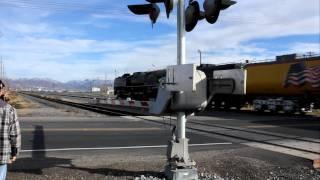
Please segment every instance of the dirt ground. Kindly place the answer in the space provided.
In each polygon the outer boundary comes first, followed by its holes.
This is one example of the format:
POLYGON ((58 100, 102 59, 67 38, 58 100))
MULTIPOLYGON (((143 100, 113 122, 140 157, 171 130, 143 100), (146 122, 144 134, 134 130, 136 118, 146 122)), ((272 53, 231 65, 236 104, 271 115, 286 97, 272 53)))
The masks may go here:
MULTIPOLYGON (((148 177, 148 179, 164 179, 163 171, 166 161, 164 155, 150 155, 138 153, 126 152, 119 152, 114 154, 106 152, 104 155, 81 156, 71 156, 73 157, 61 156, 58 158, 47 158, 47 160, 35 159, 34 162, 39 164, 44 163, 43 168, 36 168, 20 167, 10 168, 8 176, 8 180, 19 180, 23 179, 38 180, 104 180, 144 179, 140 177, 148 177)), ((221 180, 221 179, 230 180, 289 180, 320 180, 320 172, 313 169, 305 162, 301 163, 301 159, 297 158, 291 158, 287 159, 282 157, 284 162, 278 163, 272 158, 267 160, 254 156, 256 149, 248 147, 243 147, 230 150, 207 150, 191 153, 191 156, 197 163, 200 179, 221 180)), ((26 166, 21 163, 20 166, 26 166)))

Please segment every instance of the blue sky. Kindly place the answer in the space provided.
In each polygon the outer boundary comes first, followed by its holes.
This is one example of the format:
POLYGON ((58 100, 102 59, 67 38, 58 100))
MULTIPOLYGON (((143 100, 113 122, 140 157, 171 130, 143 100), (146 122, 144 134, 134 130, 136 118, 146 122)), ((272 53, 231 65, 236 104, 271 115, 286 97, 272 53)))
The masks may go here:
MULTIPOLYGON (((5 63, 7 76, 14 78, 49 78, 61 81, 78 80, 90 78, 104 78, 105 74, 112 80, 115 75, 115 69, 118 76, 125 72, 143 71, 166 67, 168 65, 176 63, 176 16, 174 11, 170 19, 166 19, 164 11, 153 29, 147 16, 133 16, 127 9, 127 4, 145 3, 141 0, 125 0, 121 1, 101 0, 92 0, 84 2, 73 0, 0 0, 0 53, 5 63)), ((219 21, 212 26, 204 21, 199 22, 195 30, 187 34, 187 62, 192 63, 198 63, 198 49, 203 50, 203 62, 211 63, 241 62, 247 59, 269 59, 281 54, 313 52, 320 53, 319 37, 320 31, 320 9, 319 0, 308 0, 308 2, 299 0, 291 0, 273 1, 271 5, 269 0, 239 0, 236 5, 222 12, 219 21)), ((200 5, 204 2, 200 0, 200 5)))

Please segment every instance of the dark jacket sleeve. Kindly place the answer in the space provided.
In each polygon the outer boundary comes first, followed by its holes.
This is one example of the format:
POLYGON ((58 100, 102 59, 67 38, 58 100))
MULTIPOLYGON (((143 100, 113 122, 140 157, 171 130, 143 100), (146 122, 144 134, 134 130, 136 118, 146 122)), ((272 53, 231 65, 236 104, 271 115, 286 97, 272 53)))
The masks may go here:
POLYGON ((19 122, 17 117, 17 113, 15 109, 13 108, 11 108, 10 113, 10 125, 9 129, 10 131, 9 136, 11 147, 11 155, 14 156, 18 155, 19 152, 21 147, 21 134, 19 122))

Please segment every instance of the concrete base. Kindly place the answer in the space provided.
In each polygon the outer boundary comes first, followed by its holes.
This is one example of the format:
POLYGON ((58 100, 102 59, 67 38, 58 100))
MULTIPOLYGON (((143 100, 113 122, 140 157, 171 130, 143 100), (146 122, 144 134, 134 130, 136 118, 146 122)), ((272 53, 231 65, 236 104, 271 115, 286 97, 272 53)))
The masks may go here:
POLYGON ((171 170, 167 169, 166 172, 165 171, 168 180, 198 180, 198 172, 196 168, 193 168, 189 169, 181 169, 171 170))
POLYGON ((191 160, 190 160, 188 148, 188 143, 189 139, 179 139, 177 143, 174 139, 168 142, 167 154, 167 158, 169 162, 173 162, 173 164, 176 164, 176 167, 184 167, 193 166, 196 164, 191 160))

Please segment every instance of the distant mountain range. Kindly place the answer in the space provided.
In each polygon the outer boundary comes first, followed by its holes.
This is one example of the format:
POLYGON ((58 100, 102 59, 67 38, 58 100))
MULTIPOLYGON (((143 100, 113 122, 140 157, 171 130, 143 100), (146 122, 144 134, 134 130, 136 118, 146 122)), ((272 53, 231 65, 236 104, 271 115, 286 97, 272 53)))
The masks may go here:
POLYGON ((24 79, 10 79, 6 80, 8 85, 11 89, 20 90, 47 90, 51 91, 53 90, 58 91, 62 91, 66 90, 71 91, 90 91, 92 87, 98 87, 102 88, 106 86, 106 83, 108 87, 112 86, 113 82, 113 81, 109 80, 105 81, 106 80, 93 79, 79 80, 64 82, 60 82, 55 80, 49 79, 44 79, 36 78, 28 79, 22 78, 24 79))

